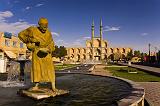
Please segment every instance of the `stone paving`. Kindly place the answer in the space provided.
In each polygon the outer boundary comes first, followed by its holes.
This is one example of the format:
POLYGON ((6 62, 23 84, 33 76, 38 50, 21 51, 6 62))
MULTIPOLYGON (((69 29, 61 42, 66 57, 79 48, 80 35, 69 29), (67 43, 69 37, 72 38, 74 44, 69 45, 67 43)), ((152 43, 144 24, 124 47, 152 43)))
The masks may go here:
POLYGON ((91 73, 92 74, 106 76, 111 76, 113 74, 111 73, 108 71, 107 72, 104 68, 107 66, 103 65, 99 64, 100 65, 95 65, 94 68, 91 73))
POLYGON ((150 105, 153 106, 160 106, 160 82, 136 82, 139 84, 143 87, 145 88, 145 98, 150 105))

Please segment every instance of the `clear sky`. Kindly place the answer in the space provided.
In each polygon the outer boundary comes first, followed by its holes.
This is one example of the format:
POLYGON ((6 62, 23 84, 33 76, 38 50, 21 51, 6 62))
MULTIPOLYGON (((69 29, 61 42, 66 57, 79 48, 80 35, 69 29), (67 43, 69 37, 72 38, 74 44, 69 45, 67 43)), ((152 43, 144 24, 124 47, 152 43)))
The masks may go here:
POLYGON ((32 25, 37 25, 37 22, 40 17, 44 17, 48 18, 49 22, 49 27, 52 32, 55 41, 57 45, 72 46, 85 46, 85 40, 91 36, 91 28, 92 20, 94 20, 95 24, 96 35, 99 35, 99 29, 100 17, 103 21, 103 38, 109 41, 109 47, 131 47, 136 50, 140 50, 146 52, 147 52, 148 48, 148 43, 151 43, 152 51, 156 47, 160 48, 160 0, 0 0, 0 31, 5 31, 12 32, 16 34, 21 30, 26 28, 32 25))

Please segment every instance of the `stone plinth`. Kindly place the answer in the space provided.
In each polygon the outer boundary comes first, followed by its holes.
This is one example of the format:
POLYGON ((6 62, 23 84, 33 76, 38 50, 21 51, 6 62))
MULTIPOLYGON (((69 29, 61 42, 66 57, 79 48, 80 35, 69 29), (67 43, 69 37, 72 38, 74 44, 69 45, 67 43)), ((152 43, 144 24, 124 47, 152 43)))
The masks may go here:
POLYGON ((63 95, 65 95, 69 93, 69 91, 65 90, 57 90, 57 89, 54 91, 50 90, 52 89, 44 88, 40 88, 42 89, 34 90, 26 90, 28 89, 24 90, 20 90, 19 93, 21 95, 27 96, 37 100, 43 99, 47 98, 52 97, 63 95))

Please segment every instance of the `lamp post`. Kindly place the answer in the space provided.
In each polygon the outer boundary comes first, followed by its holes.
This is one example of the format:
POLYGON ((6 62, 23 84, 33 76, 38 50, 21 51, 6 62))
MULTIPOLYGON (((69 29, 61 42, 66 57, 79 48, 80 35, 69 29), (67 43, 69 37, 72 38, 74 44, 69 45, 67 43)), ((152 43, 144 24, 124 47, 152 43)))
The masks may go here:
POLYGON ((157 64, 157 47, 155 47, 155 61, 157 64))
POLYGON ((151 44, 149 43, 148 47, 149 45, 149 64, 150 62, 150 48, 151 44))

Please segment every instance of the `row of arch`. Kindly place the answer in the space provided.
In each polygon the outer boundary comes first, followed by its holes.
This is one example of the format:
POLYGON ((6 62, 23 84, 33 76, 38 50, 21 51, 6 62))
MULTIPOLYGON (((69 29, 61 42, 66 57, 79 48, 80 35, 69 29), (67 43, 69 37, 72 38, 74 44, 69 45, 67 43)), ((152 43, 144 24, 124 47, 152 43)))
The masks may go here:
MULTIPOLYGON (((93 60, 91 59, 95 60, 97 58, 96 54, 95 56, 90 55, 92 54, 87 55, 83 54, 83 55, 78 54, 76 55, 72 54, 70 57, 70 59, 72 59, 76 61, 87 60, 93 60)), ((104 59, 107 59, 107 55, 104 55, 100 58, 104 59)), ((101 57, 99 56, 98 56, 99 58, 101 57)))
POLYGON ((110 48, 109 51, 110 53, 114 53, 118 52, 122 53, 126 53, 126 49, 124 48, 110 48))
MULTIPOLYGON (((100 48, 96 48, 94 49, 93 50, 94 52, 99 51, 102 53, 118 53, 116 52, 125 53, 129 51, 124 48, 104 48, 101 50, 100 48)), ((92 53, 92 49, 93 48, 70 48, 69 50, 70 54, 73 54, 78 53, 76 54, 81 53, 79 54, 84 53, 92 53)))

